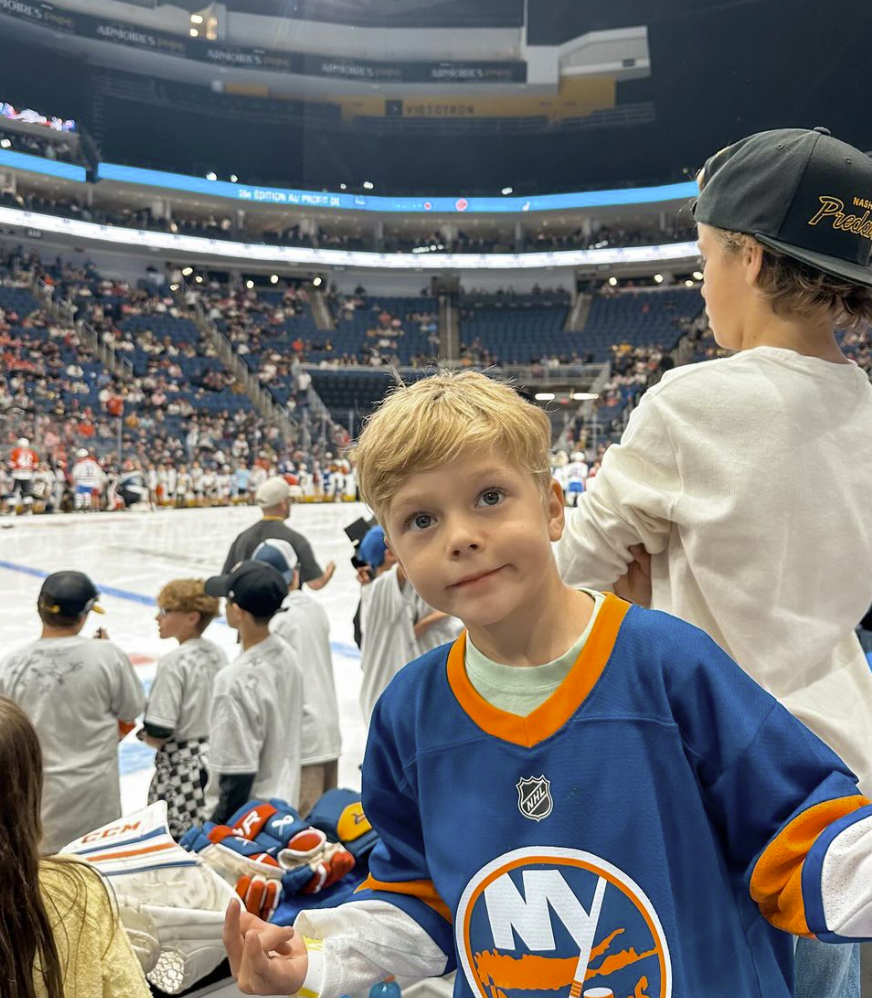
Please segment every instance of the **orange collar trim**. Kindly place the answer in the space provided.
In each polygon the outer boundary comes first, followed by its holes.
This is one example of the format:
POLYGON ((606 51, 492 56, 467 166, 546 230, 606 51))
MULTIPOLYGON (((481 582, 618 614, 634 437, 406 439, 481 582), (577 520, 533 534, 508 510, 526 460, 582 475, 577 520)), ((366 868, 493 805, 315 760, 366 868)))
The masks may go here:
POLYGON ((285 518, 280 516, 275 516, 271 515, 267 516, 266 515, 262 517, 262 521, 271 521, 284 522, 285 518))
POLYGON ((466 630, 457 638, 448 654, 447 673, 450 686, 461 707, 478 726, 488 734, 514 744, 530 748, 545 740, 562 728, 579 708, 599 679, 610 657, 621 625, 630 605, 613 594, 606 594, 606 599, 600 609, 588 640, 566 678, 550 697, 527 717, 521 717, 496 707, 483 698, 470 681, 465 668, 466 630))

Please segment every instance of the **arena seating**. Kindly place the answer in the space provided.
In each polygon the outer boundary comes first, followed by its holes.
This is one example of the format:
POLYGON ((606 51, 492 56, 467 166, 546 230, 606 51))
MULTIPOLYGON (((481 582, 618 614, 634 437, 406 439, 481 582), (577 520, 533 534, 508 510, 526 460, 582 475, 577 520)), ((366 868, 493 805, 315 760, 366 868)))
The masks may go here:
POLYGON ((568 292, 558 291, 527 295, 473 294, 461 299, 460 347, 468 350, 488 352, 494 363, 525 365, 538 362, 553 355, 566 362, 574 359, 579 363, 581 347, 580 334, 563 332, 570 303, 568 292))
MULTIPOLYGON (((389 355, 402 365, 411 365, 416 358, 436 355, 430 336, 438 327, 438 301, 428 296, 408 297, 375 296, 363 294, 333 299, 332 306, 336 327, 331 339, 334 354, 357 356, 362 364, 375 354, 389 355)), ((313 363, 329 357, 324 351, 309 351, 308 357, 313 363)))
POLYGON ((683 333, 681 321, 696 318, 704 308, 698 288, 642 291, 626 291, 610 295, 599 295, 595 297, 581 338, 584 350, 593 354, 595 361, 608 360, 611 344, 626 343, 635 346, 654 344, 670 351, 683 333))

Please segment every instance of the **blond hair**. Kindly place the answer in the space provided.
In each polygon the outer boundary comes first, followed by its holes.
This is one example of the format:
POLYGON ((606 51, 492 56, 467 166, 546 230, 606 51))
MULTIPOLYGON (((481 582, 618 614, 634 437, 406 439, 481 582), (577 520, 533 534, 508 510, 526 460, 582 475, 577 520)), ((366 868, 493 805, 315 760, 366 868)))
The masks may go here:
MULTIPOLYGON (((756 283, 757 289, 769 303, 776 316, 793 315, 812 316, 818 313, 826 313, 836 327, 847 329, 856 328, 872 321, 872 289, 825 273, 810 265, 782 254, 763 245, 763 259, 756 283)), ((748 234, 712 227, 725 251, 735 256, 756 239, 748 234)))
POLYGON ((368 421, 353 451, 361 495, 381 522, 399 485, 412 474, 432 470, 450 462, 469 449, 487 447, 500 451, 533 476, 544 494, 548 491, 551 476, 549 456, 551 433, 550 420, 543 410, 525 400, 509 385, 473 371, 455 372, 445 370, 409 385, 400 385, 391 391, 368 421))
POLYGON ((203 579, 178 579, 165 584, 157 596, 158 606, 168 611, 195 612, 200 613, 200 620, 197 626, 198 633, 202 634, 211 622, 220 612, 220 599, 206 594, 203 579))

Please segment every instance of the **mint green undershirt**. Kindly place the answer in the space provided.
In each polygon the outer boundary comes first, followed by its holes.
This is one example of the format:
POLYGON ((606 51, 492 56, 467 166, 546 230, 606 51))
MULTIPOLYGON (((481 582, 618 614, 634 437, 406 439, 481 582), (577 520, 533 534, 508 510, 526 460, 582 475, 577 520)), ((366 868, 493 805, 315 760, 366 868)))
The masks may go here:
POLYGON ((563 682, 571 670, 589 637, 600 609, 606 597, 601 593, 586 589, 581 589, 595 600, 595 604, 589 622, 577 640, 562 656, 551 662, 537 666, 513 666, 498 663, 490 659, 477 649, 467 633, 465 652, 465 668, 471 684, 482 697, 494 707, 521 717, 526 717, 545 702, 563 682))

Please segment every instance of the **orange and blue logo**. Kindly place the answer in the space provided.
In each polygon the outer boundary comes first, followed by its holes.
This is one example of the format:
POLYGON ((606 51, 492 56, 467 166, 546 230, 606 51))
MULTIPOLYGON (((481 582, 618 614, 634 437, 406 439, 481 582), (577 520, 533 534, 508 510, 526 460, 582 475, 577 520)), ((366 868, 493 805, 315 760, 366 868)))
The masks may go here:
POLYGON ((476 998, 671 998, 672 976, 668 947, 659 918, 651 902, 634 881, 616 867, 595 855, 577 850, 535 846, 506 853, 487 865, 470 881, 459 903, 455 925, 460 966, 476 998))

